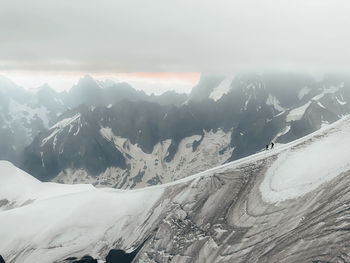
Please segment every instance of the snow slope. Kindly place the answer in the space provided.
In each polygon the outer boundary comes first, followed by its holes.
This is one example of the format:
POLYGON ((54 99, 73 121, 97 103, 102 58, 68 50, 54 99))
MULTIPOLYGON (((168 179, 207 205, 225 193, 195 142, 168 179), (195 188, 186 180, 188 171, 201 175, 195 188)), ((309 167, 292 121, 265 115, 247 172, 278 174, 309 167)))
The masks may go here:
POLYGON ((350 126, 349 122, 344 122, 341 129, 336 129, 329 135, 319 140, 310 143, 307 147, 294 149, 292 148, 285 151, 279 155, 277 160, 272 165, 267 172, 264 180, 260 188, 264 200, 270 202, 276 202, 298 197, 315 189, 319 186, 337 176, 343 172, 350 170, 350 126))
POLYGON ((303 97, 304 99, 304 96, 308 94, 311 90, 309 87, 306 87, 302 88, 298 93, 298 97, 300 101, 303 97))
POLYGON ((25 120, 26 123, 30 123, 33 119, 38 118, 42 120, 45 128, 49 127, 49 116, 48 118, 49 111, 43 106, 41 106, 37 108, 32 108, 24 104, 21 104, 11 99, 9 105, 9 112, 13 119, 21 120, 25 120))
POLYGON ((266 101, 266 104, 272 106, 278 111, 283 112, 285 111, 283 107, 281 107, 280 103, 277 98, 273 96, 270 93, 266 101))
POLYGON ((302 106, 301 106, 290 111, 286 118, 286 120, 287 122, 299 120, 302 118, 307 108, 311 105, 311 101, 308 102, 302 106))
MULTIPOLYGON (((289 234, 303 219, 303 215, 310 212, 311 201, 306 205, 304 196, 322 187, 326 190, 324 194, 331 192, 334 187, 328 189, 327 185, 342 173, 350 170, 349 152, 350 146, 350 117, 345 117, 339 121, 327 126, 316 132, 290 143, 278 146, 273 150, 265 151, 171 183, 134 190, 96 189, 90 185, 80 186, 61 185, 53 183, 42 183, 6 162, 0 162, 0 201, 6 199, 17 203, 17 206, 4 206, 0 214, 0 254, 9 262, 51 262, 71 256, 89 254, 99 259, 103 259, 110 248, 119 247, 128 251, 135 249, 135 245, 151 238, 137 262, 150 262, 173 259, 177 262, 186 262, 186 256, 193 262, 259 262, 256 253, 266 256, 271 249, 274 244, 266 241, 289 234)), ((311 204, 320 205, 320 194, 315 194, 311 204)), ((299 262, 274 258, 263 262, 299 262)), ((313 250, 304 250, 309 254, 313 250)))
POLYGON ((115 233, 126 238, 127 242, 132 243, 142 234, 141 224, 154 204, 159 198, 163 192, 162 188, 156 189, 145 189, 141 191, 126 191, 110 189, 97 189, 90 185, 64 185, 52 183, 42 183, 7 162, 1 161, 0 166, 1 174, 0 199, 4 198, 19 202, 24 206, 5 210, 0 212, 0 234, 1 238, 0 245, 0 253, 9 262, 52 262, 57 259, 68 257, 73 251, 85 251, 90 254, 115 241, 115 233), (32 200, 31 202, 21 203, 26 200, 32 200))
POLYGON ((209 98, 214 100, 215 101, 219 100, 222 96, 226 94, 230 91, 232 82, 234 78, 234 76, 229 76, 222 80, 221 83, 210 93, 209 98))
POLYGON ((92 185, 64 185, 52 183, 43 183, 6 161, 0 161, 1 172, 0 173, 0 200, 8 200, 8 205, 12 207, 16 206, 20 206, 32 201, 37 200, 44 200, 50 198, 67 194, 76 193, 80 192, 87 191, 94 189, 92 185))

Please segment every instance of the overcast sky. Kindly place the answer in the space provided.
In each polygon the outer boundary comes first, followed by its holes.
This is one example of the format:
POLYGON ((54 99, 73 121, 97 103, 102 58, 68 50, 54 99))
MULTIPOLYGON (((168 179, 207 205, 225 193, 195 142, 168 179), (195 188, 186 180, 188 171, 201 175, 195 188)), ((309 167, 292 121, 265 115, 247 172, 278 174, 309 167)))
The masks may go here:
POLYGON ((124 72, 197 72, 232 73, 247 70, 267 70, 330 71, 346 71, 350 65, 350 29, 350 0, 229 0, 225 1, 187 0, 156 0, 138 1, 100 0, 96 1, 78 0, 65 1, 57 0, 0 0, 0 72, 39 72, 51 71, 93 73, 101 75, 124 72))

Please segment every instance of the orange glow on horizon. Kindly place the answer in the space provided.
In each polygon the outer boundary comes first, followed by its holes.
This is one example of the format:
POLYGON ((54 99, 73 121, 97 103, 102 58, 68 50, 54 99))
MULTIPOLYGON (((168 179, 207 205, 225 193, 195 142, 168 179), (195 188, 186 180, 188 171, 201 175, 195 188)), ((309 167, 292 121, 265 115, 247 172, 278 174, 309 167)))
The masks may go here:
POLYGON ((12 71, 0 71, 0 75, 7 77, 12 80, 17 84, 26 88, 34 89, 47 82, 50 86, 59 91, 68 90, 73 86, 85 75, 91 75, 94 79, 103 80, 109 79, 118 82, 126 82, 130 84, 135 88, 144 90, 148 93, 160 93, 169 90, 175 90, 179 92, 190 92, 191 88, 196 85, 199 81, 201 73, 199 72, 93 72, 71 71, 12 71))
POLYGON ((99 75, 107 77, 109 76, 112 77, 116 77, 128 79, 128 78, 137 79, 141 79, 145 80, 147 79, 151 80, 166 81, 173 81, 175 80, 192 84, 194 84, 198 83, 201 73, 199 72, 132 72, 130 73, 114 73, 98 74, 95 76, 99 76, 99 75))

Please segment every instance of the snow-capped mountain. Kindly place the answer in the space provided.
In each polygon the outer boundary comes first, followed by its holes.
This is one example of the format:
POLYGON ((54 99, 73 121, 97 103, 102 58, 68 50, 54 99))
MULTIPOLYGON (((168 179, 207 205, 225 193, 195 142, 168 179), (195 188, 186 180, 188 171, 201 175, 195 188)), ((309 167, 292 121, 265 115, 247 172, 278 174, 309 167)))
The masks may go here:
POLYGON ((88 255, 102 262, 120 262, 110 260, 115 255, 126 262, 269 262, 348 262, 349 219, 348 215, 350 199, 348 188, 350 169, 350 117, 343 117, 340 121, 324 126, 320 130, 285 145, 279 144, 272 150, 262 152, 167 184, 134 190, 99 189, 89 185, 65 185, 41 182, 7 162, 0 162, 0 226, 1 242, 0 253, 7 263, 18 262, 70 262, 88 255))
POLYGON ((17 163, 19 162, 18 158, 23 149, 31 143, 36 135, 41 131, 46 129, 55 123, 59 115, 67 109, 60 97, 61 96, 46 85, 41 87, 35 92, 26 91, 24 88, 18 86, 10 80, 0 76, 0 159, 6 159, 17 163))
POLYGON ((190 114, 190 109, 184 108, 180 109, 172 106, 162 106, 158 104, 146 102, 131 102, 125 101, 112 107, 98 107, 93 109, 86 106, 82 106, 66 113, 59 122, 54 125, 46 132, 41 133, 25 151, 23 164, 27 171, 35 172, 38 179, 45 181, 50 180, 67 183, 87 182, 99 185, 108 185, 120 188, 131 188, 168 182, 209 168, 226 161, 231 155, 233 149, 229 145, 232 132, 219 129, 206 131, 202 129, 195 117, 190 114), (188 125, 184 130, 176 128, 188 125))
POLYGON ((148 96, 143 92, 135 90, 126 83, 103 82, 95 80, 89 76, 85 76, 68 92, 57 93, 45 84, 35 92, 27 91, 2 77, 0 84, 0 158, 12 161, 28 172, 45 181, 53 180, 58 182, 73 183, 86 182, 101 186, 106 185, 118 188, 132 188, 169 182, 232 160, 249 155, 261 150, 271 141, 286 143, 319 129, 322 125, 333 122, 350 111, 350 82, 347 76, 327 76, 320 82, 307 75, 277 73, 279 74, 238 74, 234 76, 203 76, 189 96, 168 92, 160 96, 148 96))
POLYGON ((73 109, 82 104, 93 107, 100 106, 106 106, 114 104, 124 100, 137 101, 141 100, 148 101, 152 101, 164 105, 181 105, 187 98, 187 94, 178 94, 174 92, 167 92, 158 96, 153 95, 149 96, 142 92, 134 89, 126 83, 116 83, 112 81, 98 81, 87 75, 81 79, 72 89, 67 92, 57 92, 52 89, 46 84, 35 90, 29 91, 24 89, 5 77, 0 76, 0 159, 5 159, 20 164, 19 158, 24 148, 32 142, 36 135, 52 126, 59 120, 58 117, 68 110, 73 109))
POLYGON ((67 94, 66 99, 66 103, 72 108, 82 104, 96 107, 97 106, 106 106, 114 104, 124 100, 135 101, 144 101, 155 102, 164 105, 180 105, 187 100, 187 95, 169 91, 157 96, 153 94, 149 96, 143 91, 136 90, 127 83, 123 82, 117 83, 111 80, 101 81, 93 79, 91 76, 87 75, 80 79, 78 83, 71 88, 67 94))
POLYGON ((169 182, 212 167, 258 152, 271 142, 284 143, 294 140, 319 129, 324 125, 336 121, 344 115, 350 113, 350 83, 347 78, 326 77, 321 83, 309 76, 303 75, 246 74, 228 78, 214 77, 204 77, 194 89, 187 102, 178 107, 143 101, 121 101, 112 105, 95 107, 81 106, 63 114, 58 123, 36 137, 32 144, 25 150, 22 168, 42 180, 69 183, 92 183, 98 186, 108 185, 118 188, 133 188, 169 182), (195 94, 200 93, 202 86, 208 97, 194 100, 195 94))

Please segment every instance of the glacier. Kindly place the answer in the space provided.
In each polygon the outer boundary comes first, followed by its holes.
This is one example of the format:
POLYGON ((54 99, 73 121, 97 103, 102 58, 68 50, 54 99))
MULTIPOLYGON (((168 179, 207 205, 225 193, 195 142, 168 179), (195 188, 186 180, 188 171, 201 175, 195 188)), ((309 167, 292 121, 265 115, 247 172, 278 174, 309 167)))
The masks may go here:
POLYGON ((0 161, 0 255, 8 262, 59 262, 71 256, 83 256, 88 254, 102 262, 110 250, 116 248, 129 252, 141 247, 133 262, 326 262, 349 261, 350 229, 349 211, 350 207, 349 181, 350 169, 350 117, 348 116, 332 124, 323 126, 320 130, 287 144, 278 144, 274 150, 264 151, 170 183, 133 190, 120 190, 108 188, 96 188, 91 185, 65 185, 41 182, 5 161, 0 161))

